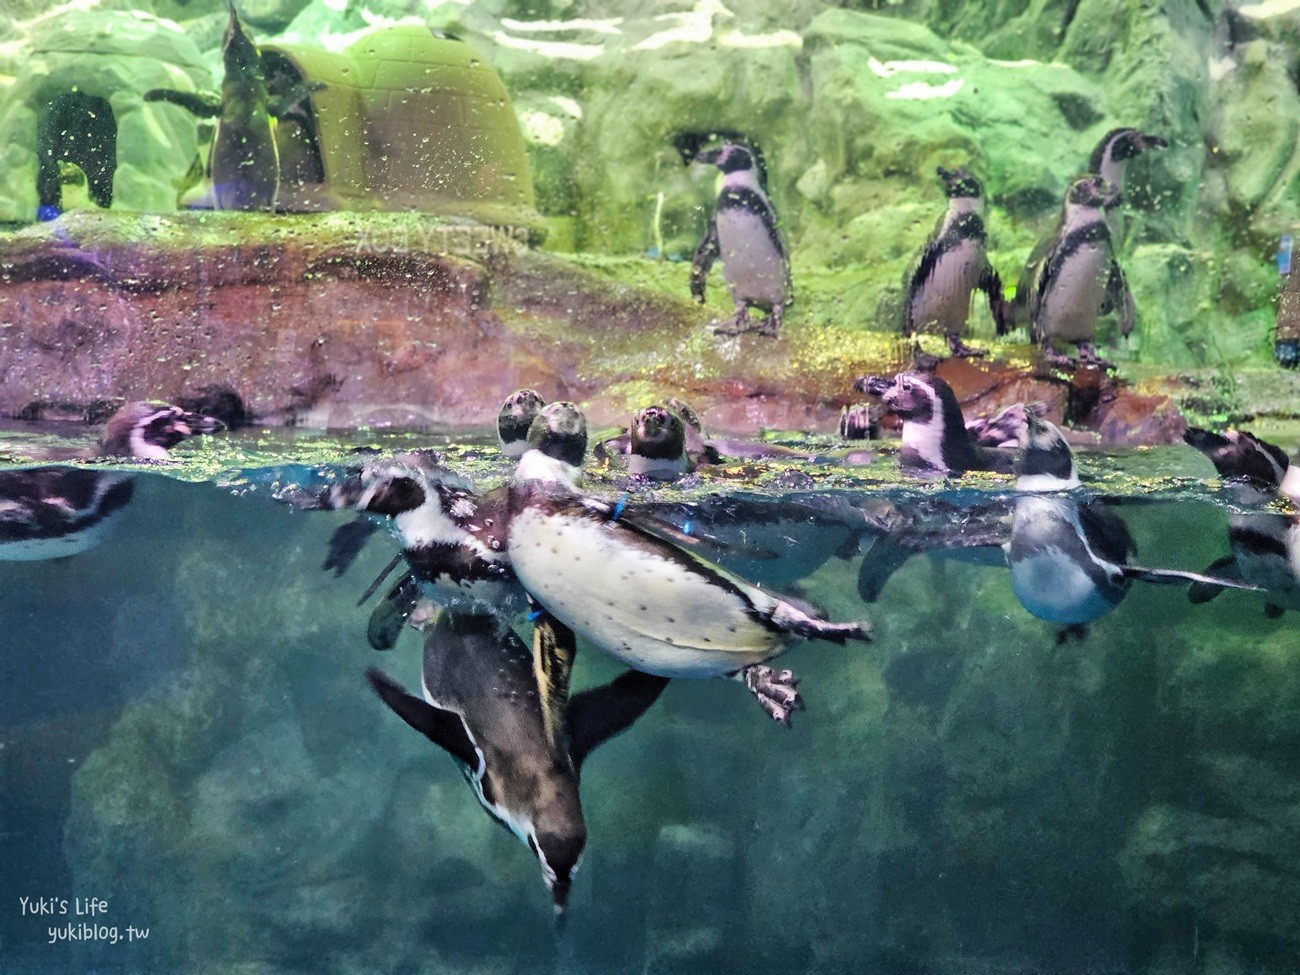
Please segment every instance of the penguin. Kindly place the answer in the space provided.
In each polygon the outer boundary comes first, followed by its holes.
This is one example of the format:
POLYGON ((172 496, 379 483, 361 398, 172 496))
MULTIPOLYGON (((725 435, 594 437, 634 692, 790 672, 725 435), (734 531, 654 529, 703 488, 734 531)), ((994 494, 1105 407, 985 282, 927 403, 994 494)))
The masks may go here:
POLYGON ((945 334, 952 354, 959 357, 977 357, 987 354, 963 344, 962 337, 970 310, 972 290, 979 289, 985 293, 999 332, 1004 332, 1002 284, 986 257, 986 233, 982 217, 983 191, 981 182, 966 170, 938 167, 936 172, 947 190, 948 206, 904 283, 905 297, 902 320, 902 333, 909 338, 920 332, 936 328, 945 334))
POLYGON ((219 99, 168 89, 154 89, 145 93, 145 101, 163 101, 182 107, 199 118, 217 118, 209 159, 215 209, 274 212, 279 185, 279 157, 275 133, 276 116, 302 100, 303 96, 324 86, 313 82, 274 100, 269 93, 260 53, 243 28, 233 1, 228 0, 229 17, 222 48, 224 75, 219 99))
POLYGON ((897 375, 892 383, 875 376, 861 377, 854 385, 858 391, 880 396, 885 407, 903 421, 900 465, 905 473, 926 475, 937 474, 959 475, 967 471, 980 470, 1010 473, 1015 465, 1015 451, 978 446, 966 429, 960 406, 950 386, 937 376, 915 372, 905 372, 897 375))
MULTIPOLYGON (((1206 568, 1206 574, 1253 583, 1266 590, 1265 613, 1273 619, 1288 609, 1300 611, 1300 517, 1294 511, 1288 514, 1259 511, 1246 511, 1229 514, 1229 553, 1206 568)), ((1205 455, 1213 463, 1235 504, 1248 508, 1267 505, 1280 498, 1300 507, 1300 465, 1293 464, 1282 449, 1243 431, 1226 431, 1222 434, 1191 427, 1184 435, 1184 441, 1205 455)), ((1195 583, 1188 592, 1192 603, 1207 602, 1222 593, 1223 586, 1195 583)))
POLYGON ((1116 311, 1121 334, 1128 337, 1134 325, 1134 303, 1116 256, 1104 209, 1114 198, 1113 189, 1096 176, 1087 176, 1073 183, 1068 193, 1060 228, 1047 246, 1042 264, 1028 296, 1031 335, 1043 348, 1048 361, 1054 366, 1074 368, 1075 361, 1055 350, 1056 341, 1073 342, 1079 349, 1079 363, 1111 369, 1115 366, 1096 356, 1091 343, 1104 305, 1116 311))
POLYGON ((652 406, 637 411, 629 431, 630 442, 627 461, 629 474, 654 480, 676 480, 692 472, 695 465, 687 454, 686 443, 686 426, 681 417, 664 407, 652 406))
POLYGON ((1152 134, 1145 134, 1133 127, 1118 127, 1107 132, 1094 149, 1089 160, 1087 172, 1096 174, 1114 190, 1115 198, 1107 210, 1107 221, 1117 248, 1124 240, 1124 220, 1118 205, 1122 200, 1127 162, 1149 150, 1167 148, 1168 142, 1165 138, 1152 134))
POLYGON ((499 411, 497 421, 498 443, 503 454, 510 459, 517 460, 527 448, 527 435, 533 420, 546 404, 545 399, 534 389, 519 389, 507 397, 499 411))
POLYGON ((776 215, 762 184, 753 151, 742 145, 730 143, 697 154, 693 162, 715 166, 723 173, 721 189, 705 235, 692 260, 690 283, 692 297, 704 303, 706 279, 715 260, 723 260, 723 278, 730 288, 737 311, 732 318, 713 327, 719 334, 738 334, 752 330, 748 318, 751 306, 763 309, 769 314, 757 328, 758 334, 774 336, 779 333, 785 308, 792 300, 789 263, 776 215))
POLYGON ((990 447, 1017 448, 1022 440, 1029 413, 1042 417, 1046 415, 1047 405, 1040 401, 1027 404, 1023 403, 1011 404, 989 417, 978 417, 966 423, 966 429, 977 445, 990 447))
POLYGON ((838 436, 845 440, 864 440, 879 439, 881 434, 879 410, 869 404, 843 405, 837 427, 838 436))
MULTIPOLYGON (((82 553, 102 542, 113 531, 133 496, 133 478, 127 474, 60 466, 41 466, 0 472, 0 561, 35 561, 62 558, 82 553)), ((65 459, 120 458, 154 462, 171 460, 170 450, 190 435, 213 432, 221 427, 217 420, 162 403, 136 402, 125 404, 110 418, 97 449, 68 455, 65 459)))
POLYGON ((635 669, 666 677, 733 677, 743 682, 771 718, 788 726, 792 712, 802 707, 795 675, 765 665, 800 638, 819 638, 837 642, 870 640, 870 629, 864 622, 833 624, 788 600, 774 596, 620 515, 623 508, 580 495, 566 476, 563 463, 530 449, 521 460, 514 484, 510 485, 508 547, 515 574, 540 607, 578 637, 635 669))
POLYGON ((1030 413, 1016 470, 1016 496, 1011 536, 1005 548, 1014 593, 1027 611, 1039 618, 1062 626, 1057 642, 1086 635, 1088 624, 1112 611, 1123 600, 1135 578, 1152 583, 1228 585, 1237 588, 1257 588, 1243 583, 1179 570, 1151 569, 1129 563, 1137 547, 1125 522, 1102 500, 1083 501, 1070 493, 1081 486, 1073 454, 1058 428, 1030 413))
POLYGON ((366 674, 375 693, 397 716, 455 759, 468 785, 487 814, 526 845, 538 861, 558 920, 563 920, 571 885, 586 846, 587 832, 580 797, 580 774, 585 760, 596 747, 630 727, 653 705, 668 682, 666 678, 629 670, 608 684, 582 692, 562 702, 563 726, 548 732, 541 688, 535 683, 529 652, 513 630, 502 627, 494 614, 449 610, 425 635, 420 698, 407 692, 399 683, 373 667, 366 674))

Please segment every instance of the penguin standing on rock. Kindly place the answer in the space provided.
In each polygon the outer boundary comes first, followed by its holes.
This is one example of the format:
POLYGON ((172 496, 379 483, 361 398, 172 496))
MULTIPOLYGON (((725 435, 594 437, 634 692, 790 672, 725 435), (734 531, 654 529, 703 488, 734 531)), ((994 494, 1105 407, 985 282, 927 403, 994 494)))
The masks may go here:
POLYGON ((953 355, 961 357, 984 356, 984 352, 965 345, 962 339, 970 309, 972 291, 979 289, 985 293, 999 334, 1004 333, 1002 282, 989 263, 985 253, 986 235, 982 217, 983 193, 980 181, 964 169, 949 170, 939 166, 936 172, 944 184, 949 202, 947 211, 939 222, 905 283, 906 293, 903 315, 903 334, 910 338, 918 332, 936 329, 944 333, 953 355))
POLYGON ((1135 324, 1133 299, 1115 255, 1104 208, 1114 200, 1113 190, 1098 176, 1087 176, 1075 182, 1068 193, 1060 229, 1048 246, 1043 264, 1030 295, 1030 331, 1052 365, 1073 368, 1076 362, 1056 350, 1055 343, 1069 342, 1078 346, 1080 363, 1110 369, 1115 366, 1096 356, 1091 344, 1104 306, 1116 311, 1121 334, 1127 337, 1135 324))
POLYGON ((408 693, 397 682, 373 667, 366 673, 374 691, 392 711, 456 760, 467 783, 488 815, 526 844, 539 863, 558 919, 563 918, 574 873, 578 868, 588 838, 579 793, 579 775, 586 758, 594 748, 631 726, 656 701, 668 680, 630 670, 610 683, 552 703, 544 700, 530 664, 530 654, 518 636, 490 613, 446 612, 425 637, 420 698, 408 693), (546 717, 557 711, 563 722, 552 728, 546 717))
POLYGON ((691 266, 691 296, 704 303, 706 279, 715 259, 722 258, 723 278, 731 289, 737 312, 731 319, 714 327, 715 332, 728 335, 750 331, 749 311, 752 306, 765 310, 768 315, 756 329, 760 334, 774 336, 779 333, 785 308, 793 300, 786 246, 778 228, 777 217, 763 187, 752 150, 742 145, 730 143, 695 155, 694 162, 716 166, 722 173, 722 185, 705 237, 697 249, 691 266))

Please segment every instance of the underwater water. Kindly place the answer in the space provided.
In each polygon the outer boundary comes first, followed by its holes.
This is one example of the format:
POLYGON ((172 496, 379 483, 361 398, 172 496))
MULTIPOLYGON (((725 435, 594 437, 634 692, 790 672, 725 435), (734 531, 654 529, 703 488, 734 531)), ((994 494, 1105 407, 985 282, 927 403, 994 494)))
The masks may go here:
MULTIPOLYGON (((776 663, 797 673, 806 706, 784 730, 735 681, 673 679, 635 725, 592 753, 580 781, 587 842, 561 927, 530 849, 487 817, 454 761, 383 706, 364 676, 374 666, 419 692, 421 635, 408 626, 384 654, 368 645, 364 589, 399 550, 382 525, 341 576, 321 569, 333 535, 353 514, 296 509, 289 485, 313 489, 342 477, 355 442, 392 450, 432 444, 479 487, 499 482, 507 470, 481 436, 230 436, 187 444, 177 465, 77 466, 76 474, 131 478, 131 499, 99 541, 66 558, 0 561, 0 621, 8 648, 0 665, 1 953, 4 973, 575 972, 1166 972, 1293 972, 1300 943, 1300 646, 1295 592, 1226 592, 1194 606, 1187 586, 1134 581, 1083 630, 1033 616, 1026 607, 1061 593, 1014 586, 1000 543, 1013 542, 1017 498, 1005 476, 922 483, 901 479, 888 449, 865 467, 799 461, 729 466, 674 487, 631 489, 594 467, 588 490, 658 511, 752 581, 807 600, 834 621, 870 620, 871 644, 797 644, 776 663)), ((1190 447, 1080 456, 1085 488, 1069 505, 1104 503, 1130 527, 1141 566, 1199 572, 1229 553, 1229 518, 1295 519, 1279 506, 1244 513, 1190 447)), ((623 665, 580 643, 574 690, 611 681, 623 665)), ((502 723, 530 703, 487 672, 502 723)), ((526 644, 531 625, 522 613, 512 621, 526 644)))

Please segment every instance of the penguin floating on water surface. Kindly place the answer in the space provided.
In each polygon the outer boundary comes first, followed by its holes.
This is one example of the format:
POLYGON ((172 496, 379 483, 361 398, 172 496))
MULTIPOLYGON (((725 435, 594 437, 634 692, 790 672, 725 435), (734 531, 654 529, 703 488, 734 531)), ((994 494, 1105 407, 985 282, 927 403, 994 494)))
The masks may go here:
POLYGON ((703 304, 707 277, 714 262, 720 257, 723 263, 723 278, 730 288, 737 310, 732 318, 713 327, 720 334, 737 334, 750 331, 749 312, 752 306, 768 312, 756 330, 762 335, 778 335, 786 306, 793 300, 786 246, 778 228, 777 217, 763 186, 753 152, 744 145, 729 143, 695 155, 694 162, 716 166, 722 172, 722 185, 704 238, 693 257, 690 285, 692 296, 703 304))
POLYGON ((580 770, 591 751, 638 720, 656 700, 668 682, 666 678, 629 670, 608 684, 556 701, 544 701, 545 692, 535 681, 529 652, 517 635, 491 613, 447 611, 425 635, 420 698, 410 694, 393 679, 373 668, 366 673, 373 689, 391 710, 455 759, 480 804, 489 816, 526 844, 539 863, 558 918, 562 917, 588 836, 579 795, 580 770), (563 721, 551 726, 546 716, 559 712, 563 721))
POLYGON ((980 181, 964 169, 951 170, 940 167, 935 171, 944 184, 949 204, 905 283, 905 299, 903 313, 903 333, 910 338, 919 332, 937 329, 945 335, 953 355, 961 357, 983 356, 985 352, 966 346, 962 340, 970 310, 972 292, 977 289, 985 293, 999 334, 1004 333, 1002 282, 989 263, 985 252, 986 234, 982 217, 983 191, 980 181))
MULTIPOLYGON (((1207 574, 1252 583, 1266 589, 1265 613, 1273 619, 1288 609, 1300 611, 1300 514, 1246 511, 1229 514, 1230 554, 1215 561, 1205 570, 1207 574)), ((1235 503, 1245 507, 1264 506, 1281 497, 1300 507, 1300 465, 1292 463, 1283 450, 1244 431, 1227 431, 1221 434, 1190 427, 1183 439, 1211 460, 1235 503)), ((1207 602, 1222 593, 1224 586, 1197 583, 1188 591, 1193 603, 1207 602)))
POLYGON ((516 576, 546 613, 580 638, 638 670, 667 677, 734 677, 746 684, 772 719, 788 724, 792 712, 802 707, 794 675, 765 665, 800 638, 821 638, 836 642, 871 639, 866 623, 833 624, 792 602, 763 591, 622 515, 622 507, 582 496, 574 487, 571 463, 531 448, 522 459, 510 490, 508 548, 516 576))
POLYGON ((1069 493, 1080 486, 1072 451, 1055 425, 1030 414, 1018 466, 1012 530, 1006 551, 1014 591, 1024 608, 1036 617, 1063 626, 1059 639, 1086 635, 1088 624, 1113 610, 1127 594, 1134 579, 1157 583, 1226 585, 1242 589, 1256 586, 1179 570, 1149 569, 1128 563, 1137 547, 1125 522, 1102 500, 1082 501, 1069 493))
POLYGON ((200 118, 217 118, 208 164, 216 210, 274 211, 279 184, 280 164, 275 134, 276 117, 298 105, 311 92, 324 87, 320 82, 303 85, 275 100, 269 94, 260 53, 241 25, 233 0, 229 0, 229 18, 222 50, 224 75, 219 99, 170 89, 152 89, 144 95, 146 101, 163 101, 180 106, 200 118))
MULTIPOLYGON (((34 561, 61 558, 79 554, 99 544, 111 531, 133 496, 133 478, 128 474, 59 466, 41 466, 0 472, 0 561, 34 561)), ((62 459, 120 458, 156 462, 171 460, 170 450, 189 436, 220 430, 219 421, 163 403, 135 402, 123 406, 109 419, 97 449, 70 454, 62 459)))
POLYGON ((873 376, 862 377, 855 382, 855 389, 881 398, 885 407, 903 421, 902 444, 899 459, 904 472, 916 474, 960 474, 968 471, 983 470, 1010 473, 1015 465, 1015 451, 978 445, 966 427, 960 406, 950 386, 935 375, 917 372, 903 372, 891 380, 873 376))

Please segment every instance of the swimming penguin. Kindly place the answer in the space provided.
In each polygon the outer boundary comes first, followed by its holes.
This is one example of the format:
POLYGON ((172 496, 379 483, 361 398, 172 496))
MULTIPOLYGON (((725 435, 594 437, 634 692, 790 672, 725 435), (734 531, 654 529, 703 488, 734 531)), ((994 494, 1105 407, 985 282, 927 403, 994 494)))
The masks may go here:
POLYGON ((1031 335, 1041 345, 1050 364, 1073 368, 1075 361, 1055 350, 1054 343, 1064 341, 1077 345, 1081 364, 1115 368, 1096 356, 1091 345, 1103 304, 1116 311, 1121 334, 1129 336, 1134 324, 1133 299, 1115 255, 1104 209, 1114 198, 1113 190, 1097 176, 1086 176, 1070 187, 1060 228, 1047 247, 1042 266, 1028 297, 1031 335))
POLYGON ((984 352, 965 345, 962 339, 970 309, 972 291, 979 289, 985 293, 999 333, 1003 331, 1003 300, 1001 280, 989 263, 985 252, 986 234, 981 212, 983 207, 982 186, 979 180, 964 169, 951 170, 940 167, 935 171, 944 184, 949 202, 947 211, 940 220, 906 281, 902 328, 907 337, 936 328, 945 334, 953 355, 961 357, 984 356, 984 352))
POLYGON ((520 389, 513 393, 506 399, 498 413, 497 426, 499 446, 505 456, 517 460, 527 448, 526 440, 528 432, 533 420, 546 404, 544 398, 534 389, 520 389))
POLYGON ((777 218, 761 182, 752 151, 743 145, 729 143, 697 154, 694 162, 716 166, 723 173, 722 186, 704 239, 698 247, 692 263, 690 288, 695 300, 704 303, 706 278, 716 258, 723 261, 723 278, 730 287, 737 311, 731 319, 714 327, 721 334, 739 334, 750 330, 749 309, 756 306, 769 312, 756 331, 774 337, 780 330, 785 308, 793 300, 787 252, 777 224, 777 218))
POLYGON ((1022 441, 1029 413, 1042 417, 1046 415, 1047 405, 1040 401, 1028 404, 1022 403, 1011 404, 990 417, 979 417, 966 422, 966 429, 977 445, 990 447, 1017 448, 1022 441))
MULTIPOLYGON (((1204 572, 1224 578, 1244 580, 1266 590, 1265 612, 1275 618, 1287 609, 1300 611, 1300 515, 1246 511, 1229 514, 1230 554, 1213 562, 1204 572)), ((1300 507, 1300 465, 1292 463, 1282 449, 1243 431, 1226 431, 1222 435, 1192 427, 1184 435, 1184 440, 1211 459, 1235 503, 1244 507, 1264 506, 1281 497, 1300 507)), ((1188 592, 1193 603, 1207 602, 1222 593, 1223 586, 1197 583, 1188 592)))
POLYGON ((1014 592, 1025 609, 1038 618, 1063 625, 1058 639, 1086 635, 1088 624, 1113 610, 1125 597, 1133 580, 1170 584, 1200 583, 1255 588, 1249 585, 1178 570, 1150 569, 1128 563, 1137 548, 1126 523, 1102 500, 1084 502, 1069 493, 1080 486, 1072 450, 1054 425, 1030 414, 1018 466, 1012 530, 1006 553, 1014 592))
POLYGON ((563 725, 554 736, 546 730, 543 696, 534 680, 530 654, 518 636, 491 614, 447 611, 425 635, 421 698, 408 693, 395 681, 374 668, 366 672, 373 690, 399 717, 453 757, 480 804, 489 816, 524 842, 538 860, 558 919, 565 911, 571 884, 585 848, 587 834, 579 793, 579 778, 586 757, 600 744, 630 727, 659 698, 667 679, 630 670, 608 684, 580 693, 562 703, 563 725))
POLYGON ((1015 465, 1015 451, 978 446, 966 428, 960 406, 950 386, 937 376, 914 372, 903 372, 891 383, 878 377, 863 377, 856 381, 855 388, 871 395, 879 395, 885 407, 903 421, 900 465, 905 472, 924 474, 960 474, 966 471, 983 470, 1010 473, 1015 465))
POLYGON ((540 606, 579 637, 638 670, 663 676, 700 678, 728 675, 743 681, 771 717, 785 724, 801 705, 793 673, 764 666, 799 638, 821 638, 840 643, 871 638, 866 623, 835 624, 749 584, 712 563, 621 516, 622 509, 579 495, 568 479, 562 463, 531 449, 521 460, 510 494, 508 549, 516 575, 540 606))
POLYGON ((208 160, 216 210, 274 211, 279 183, 279 159, 275 133, 276 115, 301 100, 304 91, 320 90, 321 83, 313 83, 278 99, 270 98, 259 51, 242 27, 233 0, 228 0, 229 18, 222 49, 224 73, 220 98, 215 99, 193 93, 158 88, 145 92, 145 101, 164 101, 184 108, 198 117, 218 119, 208 160))
MULTIPOLYGON (((58 466, 42 466, 0 472, 0 561, 32 561, 62 558, 83 552, 102 542, 116 525, 133 495, 133 478, 127 474, 58 466)), ((64 460, 116 457, 157 462, 170 459, 170 449, 190 435, 213 432, 221 427, 216 420, 161 403, 135 402, 122 406, 109 421, 97 449, 67 454, 64 460)))

